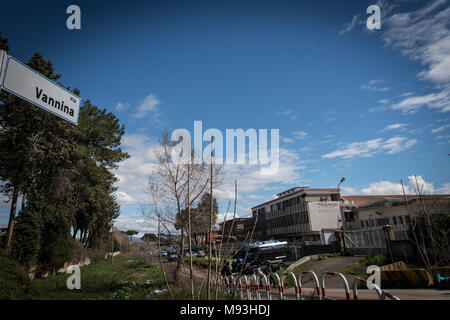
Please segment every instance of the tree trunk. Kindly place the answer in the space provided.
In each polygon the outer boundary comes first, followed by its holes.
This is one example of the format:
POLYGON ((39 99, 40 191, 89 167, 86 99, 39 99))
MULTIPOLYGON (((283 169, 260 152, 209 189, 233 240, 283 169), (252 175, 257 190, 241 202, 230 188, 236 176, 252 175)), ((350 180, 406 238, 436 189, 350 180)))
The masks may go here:
POLYGON ((18 188, 14 185, 13 192, 13 197, 11 205, 10 215, 8 227, 8 234, 6 248, 9 250, 12 238, 15 219, 16 211, 18 196, 18 188))
POLYGON ((211 296, 210 285, 211 285, 211 281, 212 251, 212 234, 211 236, 212 231, 212 227, 213 205, 213 180, 212 182, 213 174, 213 137, 211 137, 211 155, 210 176, 210 206, 209 227, 209 241, 208 245, 209 249, 208 256, 208 262, 207 283, 207 300, 210 300, 211 296))
POLYGON ((159 259, 161 271, 163 275, 165 283, 172 300, 174 300, 174 298, 165 273, 163 266, 161 251, 160 234, 160 226, 161 222, 159 214, 158 216, 158 245, 159 259))
POLYGON ((21 209, 22 210, 24 210, 26 205, 26 203, 27 193, 24 193, 22 198, 21 209))
POLYGON ((193 301, 194 299, 194 288, 193 273, 193 269, 192 248, 192 232, 191 223, 190 202, 190 168, 188 163, 187 190, 187 201, 188 209, 187 207, 188 213, 188 239, 189 243, 190 263, 190 285, 191 297, 193 301))

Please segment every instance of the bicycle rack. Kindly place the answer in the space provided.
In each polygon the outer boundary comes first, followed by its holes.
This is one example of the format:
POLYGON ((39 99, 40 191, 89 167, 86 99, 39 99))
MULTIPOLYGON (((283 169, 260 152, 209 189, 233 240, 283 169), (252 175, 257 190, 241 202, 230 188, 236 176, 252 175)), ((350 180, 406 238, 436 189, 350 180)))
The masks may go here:
MULTIPOLYGON (((375 284, 371 284, 376 292, 380 300, 385 300, 386 296, 392 300, 400 300, 399 298, 387 291, 383 290, 382 290, 375 284)), ((367 280, 360 278, 354 278, 352 282, 353 295, 354 299, 354 300, 358 300, 358 295, 357 286, 358 282, 362 283, 363 284, 367 284, 367 280)))
MULTIPOLYGON (((269 278, 275 276, 277 280, 278 284, 278 291, 280 296, 280 300, 282 300, 284 299, 283 294, 284 296, 284 287, 282 282, 278 274, 274 273, 270 273, 269 276, 269 278)), ((270 280, 269 281, 270 283, 270 280)))
POLYGON ((302 282, 301 283, 302 275, 308 274, 311 274, 314 280, 316 285, 315 290, 320 300, 321 298, 320 286, 318 278, 315 272, 313 271, 303 271, 305 272, 300 272, 299 275, 298 279, 299 293, 301 298, 303 297, 302 282))
POLYGON ((345 277, 342 273, 336 272, 330 272, 324 271, 322 274, 321 280, 322 288, 322 297, 324 298, 326 297, 325 284, 325 276, 327 275, 338 276, 343 280, 346 294, 346 300, 350 300, 350 292, 349 288, 348 283, 345 277))
POLYGON ((284 289, 284 282, 283 280, 285 276, 290 275, 294 280, 295 292, 297 301, 298 300, 300 300, 300 292, 297 279, 294 273, 292 272, 286 272, 282 274, 281 281, 281 285, 284 289))

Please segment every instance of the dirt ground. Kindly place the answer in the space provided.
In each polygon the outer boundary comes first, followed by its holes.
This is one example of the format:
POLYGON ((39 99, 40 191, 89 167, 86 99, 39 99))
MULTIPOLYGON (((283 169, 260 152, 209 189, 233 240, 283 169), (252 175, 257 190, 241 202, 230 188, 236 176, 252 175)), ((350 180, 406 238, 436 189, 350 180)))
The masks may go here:
MULTIPOLYGON (((207 276, 207 269, 202 269, 194 265, 193 268, 194 287, 198 287, 205 284, 207 276)), ((178 271, 178 279, 181 281, 189 281, 190 277, 190 272, 189 263, 186 261, 178 271)), ((164 271, 169 274, 173 277, 175 276, 175 271, 177 262, 173 262, 163 261, 164 271)), ((215 275, 215 264, 212 267, 212 275, 215 275)))

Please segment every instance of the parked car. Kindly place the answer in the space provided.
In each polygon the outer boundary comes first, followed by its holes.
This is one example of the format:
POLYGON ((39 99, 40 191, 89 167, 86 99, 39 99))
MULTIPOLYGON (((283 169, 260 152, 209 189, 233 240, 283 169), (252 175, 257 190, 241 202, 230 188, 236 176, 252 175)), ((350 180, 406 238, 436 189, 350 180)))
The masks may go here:
MULTIPOLYGON (((188 253, 187 251, 185 254, 186 257, 189 257, 190 255, 189 251, 188 253)), ((193 252, 192 251, 192 255, 193 257, 197 256, 197 253, 193 252)))
POLYGON ((178 258, 178 254, 177 250, 173 248, 169 248, 167 251, 167 256, 169 261, 176 261, 178 258))
POLYGON ((197 252, 197 257, 205 257, 205 255, 204 251, 200 250, 198 251, 197 252))
POLYGON ((161 250, 160 253, 162 257, 167 257, 168 255, 167 251, 163 250, 161 250))

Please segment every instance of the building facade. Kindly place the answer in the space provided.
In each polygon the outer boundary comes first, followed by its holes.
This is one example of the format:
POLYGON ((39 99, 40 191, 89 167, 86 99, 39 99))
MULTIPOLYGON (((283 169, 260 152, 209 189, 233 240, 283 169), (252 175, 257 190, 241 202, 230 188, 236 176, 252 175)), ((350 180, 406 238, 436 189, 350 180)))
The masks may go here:
POLYGON ((341 214, 340 213, 340 196, 339 189, 335 188, 320 188, 296 187, 278 194, 275 199, 263 203, 252 208, 252 216, 256 221, 256 226, 253 239, 260 240, 276 239, 285 240, 301 244, 316 244, 320 243, 320 233, 322 229, 331 229, 340 227, 341 214))
POLYGON ((418 195, 408 195, 405 197, 401 195, 358 196, 341 196, 345 201, 342 212, 343 228, 345 231, 368 230, 381 227, 388 225, 395 229, 407 228, 411 216, 424 211, 431 214, 450 214, 450 195, 446 194, 439 195, 421 195, 420 200, 418 195))
POLYGON ((252 217, 248 218, 237 218, 225 221, 226 222, 219 223, 219 230, 223 232, 224 240, 230 236, 230 240, 240 241, 244 241, 246 238, 250 238, 251 233, 253 229, 255 219, 252 217))

